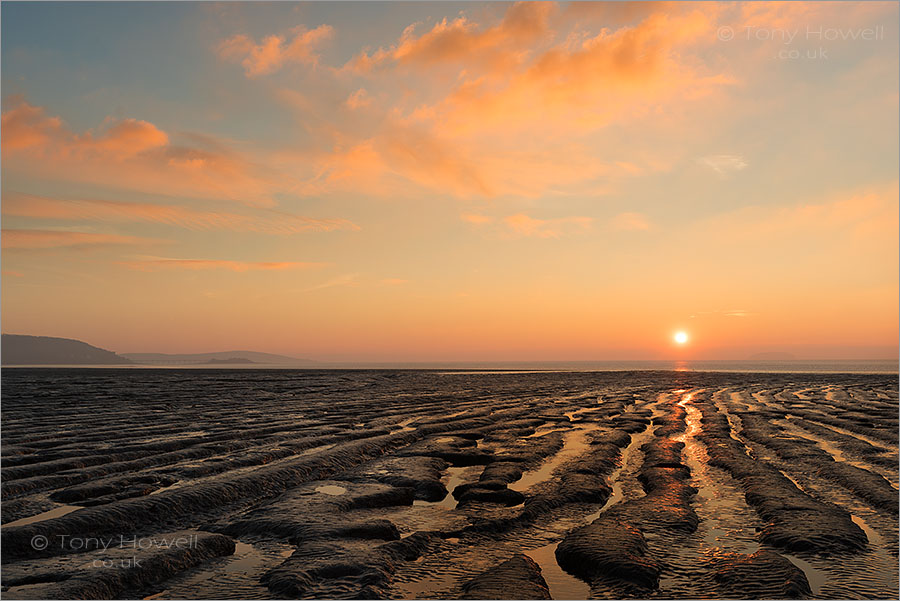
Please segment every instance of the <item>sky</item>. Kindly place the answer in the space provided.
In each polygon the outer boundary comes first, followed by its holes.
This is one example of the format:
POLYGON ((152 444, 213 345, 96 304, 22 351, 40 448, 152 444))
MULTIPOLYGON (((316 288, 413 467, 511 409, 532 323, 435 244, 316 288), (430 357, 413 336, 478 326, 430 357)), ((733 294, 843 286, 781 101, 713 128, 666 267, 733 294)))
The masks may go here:
POLYGON ((2 332, 74 338, 118 352, 203 352, 245 349, 330 361, 553 361, 629 359, 746 359, 758 353, 785 352, 804 359, 877 359, 898 357, 898 6, 897 2, 739 3, 48 3, 2 3, 2 332), (679 330, 690 338, 681 346, 672 339, 679 330))

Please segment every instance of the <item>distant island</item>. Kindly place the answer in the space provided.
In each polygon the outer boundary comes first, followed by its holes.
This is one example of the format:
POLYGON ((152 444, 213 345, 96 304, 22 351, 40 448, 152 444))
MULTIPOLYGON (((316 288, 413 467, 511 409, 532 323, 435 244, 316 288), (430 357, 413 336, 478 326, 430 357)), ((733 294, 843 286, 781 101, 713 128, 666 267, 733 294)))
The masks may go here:
POLYGON ((318 365, 315 361, 274 354, 251 351, 228 351, 208 353, 184 354, 138 353, 119 353, 93 346, 80 340, 54 337, 10 334, 3 334, 0 349, 0 362, 5 366, 28 365, 158 365, 162 366, 169 365, 274 365, 297 366, 318 365))

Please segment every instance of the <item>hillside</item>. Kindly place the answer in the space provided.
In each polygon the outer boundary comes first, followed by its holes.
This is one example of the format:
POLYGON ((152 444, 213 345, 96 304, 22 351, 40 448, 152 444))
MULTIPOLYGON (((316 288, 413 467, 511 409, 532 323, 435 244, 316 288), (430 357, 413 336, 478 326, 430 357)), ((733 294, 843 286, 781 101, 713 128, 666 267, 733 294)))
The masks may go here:
POLYGON ((115 365, 132 364, 132 361, 113 352, 99 348, 78 340, 52 337, 3 334, 0 350, 0 359, 3 365, 115 365))

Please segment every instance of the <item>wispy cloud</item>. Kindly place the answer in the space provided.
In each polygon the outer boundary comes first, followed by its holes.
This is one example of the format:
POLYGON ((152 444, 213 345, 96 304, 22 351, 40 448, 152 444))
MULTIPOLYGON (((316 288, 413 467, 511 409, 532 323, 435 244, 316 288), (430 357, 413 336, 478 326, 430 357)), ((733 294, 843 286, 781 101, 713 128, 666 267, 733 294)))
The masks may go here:
POLYGON ((164 269, 202 270, 213 270, 220 269, 238 272, 255 271, 276 271, 298 269, 307 269, 321 267, 326 265, 322 263, 285 261, 275 262, 257 262, 226 260, 189 259, 157 257, 140 257, 133 260, 118 263, 132 269, 144 271, 154 271, 164 269))
POLYGON ((89 248, 130 245, 150 245, 164 243, 168 241, 158 239, 110 234, 57 230, 15 229, 2 229, 2 249, 14 249, 89 248))
POLYGON ((215 230, 255 232, 268 234, 287 235, 310 231, 359 230, 358 226, 344 219, 321 219, 301 216, 270 210, 260 210, 255 214, 242 214, 230 212, 197 210, 175 205, 80 199, 59 199, 40 196, 19 194, 6 194, 1 208, 4 215, 42 219, 101 222, 139 222, 164 224, 196 231, 215 230))
POLYGON ((358 285, 359 273, 352 273, 338 276, 317 285, 312 286, 305 289, 306 292, 335 287, 354 287, 358 285))
POLYGON ((897 197, 900 186, 896 180, 889 184, 865 189, 856 193, 838 193, 829 198, 803 204, 768 206, 747 206, 711 218, 702 224, 722 240, 733 241, 748 241, 758 244, 764 239, 786 239, 797 240, 799 236, 814 236, 834 241, 839 238, 848 237, 858 242, 896 244, 898 235, 897 225, 898 215, 897 197))
POLYGON ((700 164, 711 169, 721 176, 726 177, 731 174, 742 170, 746 168, 748 164, 743 157, 736 155, 710 155, 712 156, 701 157, 698 161, 700 164))

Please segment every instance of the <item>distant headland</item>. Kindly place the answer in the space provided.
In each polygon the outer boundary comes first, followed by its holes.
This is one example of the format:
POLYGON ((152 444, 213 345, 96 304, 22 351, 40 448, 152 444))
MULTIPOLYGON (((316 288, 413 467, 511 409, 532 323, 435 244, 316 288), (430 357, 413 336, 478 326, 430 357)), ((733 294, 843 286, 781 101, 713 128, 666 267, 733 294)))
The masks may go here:
POLYGON ((207 353, 184 354, 140 353, 118 353, 91 345, 79 340, 55 337, 8 334, 3 334, 0 352, 0 362, 5 366, 28 365, 164 365, 209 365, 213 366, 248 365, 315 365, 315 361, 274 354, 242 350, 207 353))

